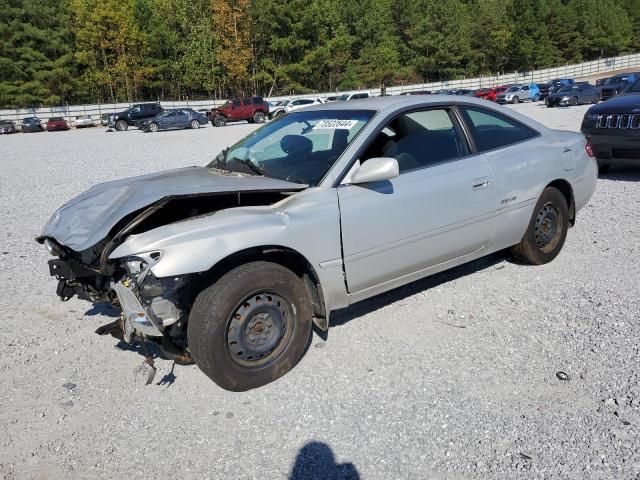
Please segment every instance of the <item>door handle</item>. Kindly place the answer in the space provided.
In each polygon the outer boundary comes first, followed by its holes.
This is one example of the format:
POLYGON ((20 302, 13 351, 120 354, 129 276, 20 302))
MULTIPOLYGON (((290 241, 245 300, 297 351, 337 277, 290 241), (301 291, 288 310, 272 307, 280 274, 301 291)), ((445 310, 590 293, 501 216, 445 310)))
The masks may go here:
POLYGON ((489 186, 490 182, 488 177, 480 177, 482 178, 477 178, 472 181, 472 186, 473 190, 478 190, 486 188, 489 186))

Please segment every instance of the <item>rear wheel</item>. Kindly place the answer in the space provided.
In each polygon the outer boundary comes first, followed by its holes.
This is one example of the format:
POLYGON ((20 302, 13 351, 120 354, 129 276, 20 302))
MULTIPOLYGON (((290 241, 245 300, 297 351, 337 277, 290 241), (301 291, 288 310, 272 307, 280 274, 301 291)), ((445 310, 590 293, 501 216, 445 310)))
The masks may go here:
POLYGON ((192 120, 190 123, 190 128, 192 129, 196 129, 200 128, 200 122, 197 120, 192 120))
POLYGON ((266 118, 264 112, 258 111, 254 113, 253 117, 253 121, 256 123, 264 123, 266 118))
POLYGON ((119 131, 125 131, 128 129, 128 125, 126 121, 124 120, 118 120, 115 125, 116 130, 119 131))
POLYGON ((600 100, 600 96, 598 95, 596 95, 593 102, 594 104, 598 104, 600 100))
POLYGON ((538 201, 526 232, 520 243, 512 247, 511 251, 515 258, 521 261, 535 265, 539 265, 551 262, 560 252, 564 244, 567 234, 569 218, 568 205, 564 195, 554 187, 547 187, 543 192, 538 201))
POLYGON ((520 97, 517 96, 513 97, 512 102, 514 104, 518 104, 519 102, 519 98, 520 97))
POLYGON ((221 387, 233 391, 244 391, 270 383, 292 369, 302 357, 311 333, 312 318, 311 299, 301 279, 291 271, 276 263, 258 261, 239 266, 227 273, 197 296, 189 316, 188 331, 189 349, 196 363, 202 371, 221 387))
POLYGON ((539 100, 539 95, 537 94, 535 95, 534 96, 532 100, 534 102, 538 102, 539 100))

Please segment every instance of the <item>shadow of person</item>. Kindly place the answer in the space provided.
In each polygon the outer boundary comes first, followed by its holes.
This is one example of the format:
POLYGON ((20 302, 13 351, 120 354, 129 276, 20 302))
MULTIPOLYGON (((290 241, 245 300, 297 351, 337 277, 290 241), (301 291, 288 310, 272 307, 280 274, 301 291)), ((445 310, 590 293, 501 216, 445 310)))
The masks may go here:
POLYGON ((359 480, 360 477, 356 468, 352 463, 345 463, 337 464, 332 450, 327 444, 320 442, 310 442, 299 451, 290 475, 288 480, 359 480))

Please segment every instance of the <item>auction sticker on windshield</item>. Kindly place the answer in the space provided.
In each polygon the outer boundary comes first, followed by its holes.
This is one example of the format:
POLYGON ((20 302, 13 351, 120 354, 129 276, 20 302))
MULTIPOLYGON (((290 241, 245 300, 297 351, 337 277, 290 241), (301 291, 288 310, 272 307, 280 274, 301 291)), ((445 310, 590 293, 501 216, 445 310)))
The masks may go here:
POLYGON ((317 123, 313 128, 313 130, 326 129, 350 129, 357 125, 360 122, 357 120, 341 120, 335 119, 337 120, 322 120, 317 123))

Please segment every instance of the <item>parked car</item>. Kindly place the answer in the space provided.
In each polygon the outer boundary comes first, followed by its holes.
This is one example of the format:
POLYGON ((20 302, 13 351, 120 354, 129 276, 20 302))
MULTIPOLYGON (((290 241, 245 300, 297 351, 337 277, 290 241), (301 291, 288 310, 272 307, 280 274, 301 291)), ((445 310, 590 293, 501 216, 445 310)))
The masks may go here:
POLYGON ((494 88, 484 95, 483 99, 491 101, 496 102, 497 98, 497 94, 498 95, 504 92, 512 85, 508 84, 505 84, 507 85, 501 85, 494 88))
POLYGON ((577 83, 572 86, 562 87, 557 91, 550 94, 548 96, 545 100, 547 107, 575 105, 593 103, 598 103, 600 100, 600 95, 598 90, 594 86, 587 83, 577 83))
POLYGON ((636 80, 634 84, 629 87, 626 92, 597 105, 592 106, 586 113, 583 119, 581 130, 588 137, 590 144, 599 166, 600 172, 604 173, 613 165, 631 165, 640 166, 640 80, 636 80))
POLYGON ((143 103, 133 105, 125 111, 109 115, 108 126, 117 130, 115 131, 124 131, 131 127, 138 127, 141 122, 145 120, 153 117, 161 113, 163 109, 159 103, 143 103))
POLYGON ((273 118, 280 116, 285 113, 286 113, 313 105, 317 105, 325 103, 324 99, 320 98, 298 98, 296 99, 292 99, 284 102, 276 108, 276 109, 272 114, 273 118))
POLYGON ((466 96, 472 96, 474 95, 473 90, 469 89, 453 89, 451 90, 450 90, 449 94, 455 95, 466 96))
POLYGON ((606 100, 615 96, 621 93, 632 84, 640 77, 640 73, 625 73, 612 76, 606 79, 606 80, 602 86, 601 95, 601 100, 606 100))
POLYGON ((356 92, 352 93, 346 93, 341 95, 336 99, 339 101, 345 101, 362 99, 369 98, 370 96, 371 95, 367 92, 356 92))
POLYGON ((57 131, 66 131, 70 129, 69 125, 63 117, 52 117, 48 119, 46 125, 46 129, 48 132, 57 131))
POLYGON ((503 92, 496 96, 496 102, 501 104, 508 103, 516 104, 522 101, 529 100, 533 102, 537 102, 540 96, 540 92, 537 84, 528 84, 526 85, 512 85, 503 92))
POLYGON ((415 90, 411 91, 401 92, 400 95, 428 95, 432 94, 432 91, 428 90, 415 90))
POLYGON ((473 91, 473 95, 474 97, 484 99, 494 91, 496 90, 492 88, 480 88, 473 91))
POLYGON ((80 116, 76 116, 74 123, 75 128, 84 128, 91 127, 95 126, 93 119, 89 116, 87 115, 84 115, 80 116))
POLYGON ((247 121, 250 123, 264 123, 269 114, 269 104, 261 97, 250 97, 252 98, 236 99, 230 100, 220 107, 212 109, 209 117, 212 124, 217 127, 225 126, 228 122, 247 121))
POLYGON ((41 120, 37 117, 26 117, 22 119, 21 125, 21 129, 23 133, 34 132, 40 132, 44 131, 44 127, 42 125, 41 120))
POLYGON ((448 100, 429 96, 397 97, 318 105, 285 115, 223 151, 205 167, 189 167, 97 184, 56 211, 37 239, 54 257, 49 262, 49 271, 58 281, 57 293, 64 301, 74 296, 91 302, 112 301, 122 309, 122 335, 125 341, 154 341, 172 358, 195 361, 202 371, 224 389, 241 391, 262 386, 285 374, 299 361, 308 345, 312 323, 326 331, 332 311, 441 271, 508 247, 520 261, 538 265, 552 261, 560 252, 576 214, 588 202, 596 186, 597 170, 583 134, 549 129, 525 116, 468 96, 448 100))
POLYGON ((0 134, 7 134, 16 133, 17 131, 15 124, 12 121, 8 120, 0 120, 0 134))
POLYGON ((182 108, 174 110, 165 110, 158 115, 140 123, 140 129, 146 132, 156 132, 160 130, 177 129, 186 129, 184 128, 198 129, 202 125, 206 125, 209 121, 205 113, 197 112, 190 108, 182 108))

